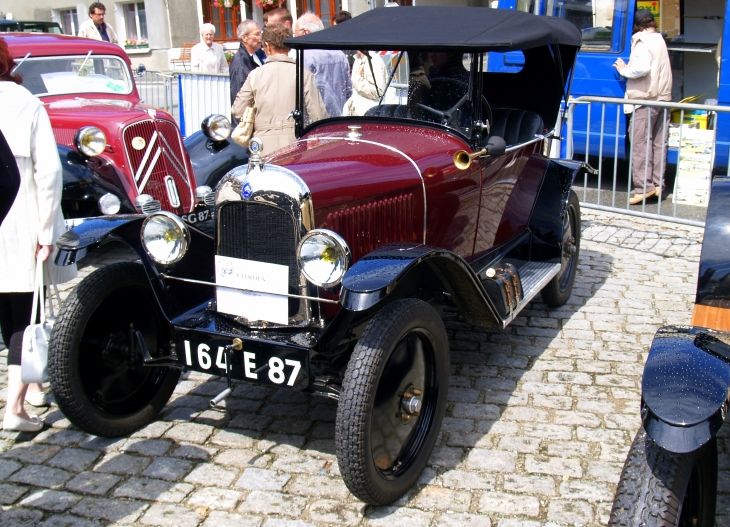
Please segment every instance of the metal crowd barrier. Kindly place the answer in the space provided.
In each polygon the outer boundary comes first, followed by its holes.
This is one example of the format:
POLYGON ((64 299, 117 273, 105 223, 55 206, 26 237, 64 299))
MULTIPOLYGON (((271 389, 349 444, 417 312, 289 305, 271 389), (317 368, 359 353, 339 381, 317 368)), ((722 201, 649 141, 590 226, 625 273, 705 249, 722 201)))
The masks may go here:
POLYGON ((178 94, 176 73, 172 72, 147 71, 142 75, 134 78, 140 97, 144 103, 154 107, 159 108, 171 114, 179 124, 180 112, 179 102, 177 96, 178 94))
POLYGON ((230 82, 228 74, 207 74, 188 72, 177 72, 178 81, 180 106, 179 123, 183 137, 187 137, 200 130, 200 125, 204 118, 212 114, 221 114, 231 119, 230 82))
MULTIPOLYGON (((582 159, 595 168, 594 173, 585 175, 582 181, 575 181, 574 187, 584 207, 698 226, 704 226, 712 175, 716 158, 721 157, 726 167, 730 151, 727 144, 716 147, 716 129, 709 129, 718 119, 714 114, 730 113, 730 107, 668 102, 660 102, 601 97, 580 97, 569 101, 561 155, 570 159, 582 159), (630 205, 632 185, 632 149, 627 137, 627 123, 623 111, 624 103, 661 108, 659 115, 665 124, 672 111, 678 115, 679 124, 664 125, 662 147, 669 152, 661 164, 661 183, 664 189, 660 199, 650 198, 635 205, 630 205)), ((650 147, 650 138, 647 132, 647 146, 650 147)))

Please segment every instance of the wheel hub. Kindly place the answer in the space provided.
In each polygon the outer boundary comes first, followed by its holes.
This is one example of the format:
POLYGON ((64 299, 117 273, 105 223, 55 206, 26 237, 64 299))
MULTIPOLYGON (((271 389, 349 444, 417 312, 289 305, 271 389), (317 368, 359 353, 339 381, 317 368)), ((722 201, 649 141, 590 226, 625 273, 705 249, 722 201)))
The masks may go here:
POLYGON ((414 385, 410 385, 402 395, 400 403, 400 417, 403 424, 407 423, 411 418, 411 416, 419 416, 422 406, 422 390, 418 389, 414 385))
POLYGON ((576 252, 577 248, 576 247, 576 241, 574 237, 570 237, 570 238, 564 245, 564 252, 565 256, 569 258, 573 256, 576 252))
POLYGON ((117 370, 121 368, 125 362, 128 356, 128 346, 113 333, 108 335, 104 341, 102 353, 102 359, 106 367, 112 370, 117 370))

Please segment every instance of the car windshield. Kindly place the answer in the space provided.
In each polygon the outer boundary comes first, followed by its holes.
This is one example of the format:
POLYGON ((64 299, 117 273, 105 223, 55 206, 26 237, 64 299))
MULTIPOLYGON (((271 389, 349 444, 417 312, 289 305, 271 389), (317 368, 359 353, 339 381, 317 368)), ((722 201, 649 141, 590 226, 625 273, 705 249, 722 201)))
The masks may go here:
POLYGON ((121 58, 112 56, 82 56, 41 57, 15 58, 19 66, 16 71, 22 76, 22 85, 35 95, 42 96, 85 93, 83 94, 127 94, 131 93, 133 86, 126 63, 121 58))
POLYGON ((473 115, 470 94, 470 72, 472 60, 471 54, 450 52, 435 49, 428 51, 377 51, 303 50, 304 69, 313 73, 326 113, 313 111, 312 102, 305 99, 303 110, 305 126, 325 117, 349 117, 358 116, 402 119, 441 124, 469 136, 473 115), (341 61, 344 56, 347 62, 346 74, 331 65, 341 61))

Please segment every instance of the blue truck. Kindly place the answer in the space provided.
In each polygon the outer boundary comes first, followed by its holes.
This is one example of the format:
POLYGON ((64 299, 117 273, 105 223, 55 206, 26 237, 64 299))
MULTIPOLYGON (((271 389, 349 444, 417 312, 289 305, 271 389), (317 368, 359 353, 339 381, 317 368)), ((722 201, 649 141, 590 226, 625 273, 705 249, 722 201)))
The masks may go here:
MULTIPOLYGON (((715 99, 720 106, 730 106, 730 67, 724 67, 730 57, 730 36, 726 35, 730 28, 730 3, 723 0, 500 0, 492 7, 525 11, 540 15, 564 17, 574 23, 582 32, 583 44, 578 55, 573 82, 570 92, 575 98, 583 96, 624 97, 626 83, 612 65, 619 57, 627 62, 630 54, 634 11, 638 9, 650 9, 658 20, 659 29, 665 36, 672 64, 673 82, 672 100, 676 102, 691 96, 698 96, 697 103, 715 99)), ((590 130, 589 155, 599 156, 601 124, 603 118, 603 157, 627 157, 626 127, 627 121, 622 112, 615 106, 607 108, 604 115, 600 108, 594 108, 590 115, 590 129, 588 126, 588 104, 576 107, 573 136, 575 153, 586 153, 586 131, 590 130)), ((727 169, 730 144, 730 114, 718 113, 714 124, 716 131, 715 170, 727 169)), ((523 60, 519 52, 490 54, 488 67, 490 71, 513 71, 521 67, 523 60)), ((677 149, 669 149, 668 163, 676 163, 677 149)))

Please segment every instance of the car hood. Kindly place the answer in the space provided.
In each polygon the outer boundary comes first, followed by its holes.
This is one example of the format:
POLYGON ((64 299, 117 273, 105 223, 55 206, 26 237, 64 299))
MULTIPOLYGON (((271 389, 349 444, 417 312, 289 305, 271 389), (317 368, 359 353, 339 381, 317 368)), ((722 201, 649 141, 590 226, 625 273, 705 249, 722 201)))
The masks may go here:
POLYGON ((347 137, 347 124, 333 124, 316 130, 294 143, 267 156, 267 161, 287 168, 303 179, 312 193, 316 209, 348 204, 378 195, 385 195, 417 186, 422 197, 425 193, 424 175, 435 166, 451 163, 450 156, 465 145, 461 140, 437 130, 394 124, 363 124, 361 137, 353 138, 347 137))
POLYGON ((72 99, 60 99, 43 102, 53 126, 57 142, 62 145, 73 146, 73 138, 78 129, 85 126, 97 126, 105 132, 108 138, 117 136, 121 137, 121 130, 130 123, 150 118, 151 114, 159 118, 174 120, 165 112, 152 109, 134 102, 116 99, 89 99, 79 97, 72 99))

